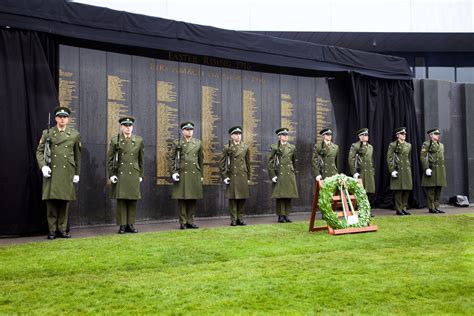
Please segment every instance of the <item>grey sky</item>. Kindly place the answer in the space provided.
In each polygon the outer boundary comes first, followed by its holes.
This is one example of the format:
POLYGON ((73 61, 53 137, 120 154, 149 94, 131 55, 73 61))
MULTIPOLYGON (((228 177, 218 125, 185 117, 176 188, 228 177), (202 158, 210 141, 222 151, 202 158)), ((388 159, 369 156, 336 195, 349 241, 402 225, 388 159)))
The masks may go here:
POLYGON ((262 31, 343 31, 366 32, 474 32, 474 0, 291 0, 199 0, 76 0, 74 1, 130 12, 228 29, 262 31))

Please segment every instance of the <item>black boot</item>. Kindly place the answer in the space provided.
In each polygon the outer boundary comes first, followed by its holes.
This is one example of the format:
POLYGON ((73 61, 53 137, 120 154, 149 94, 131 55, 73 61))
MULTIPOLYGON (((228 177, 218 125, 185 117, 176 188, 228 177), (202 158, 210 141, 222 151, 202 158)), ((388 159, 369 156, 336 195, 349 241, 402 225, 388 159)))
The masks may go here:
POLYGON ((68 232, 64 231, 61 231, 59 234, 60 237, 63 238, 71 238, 71 236, 68 232))
POLYGON ((446 213, 446 212, 437 208, 437 210, 436 208, 437 213, 446 213))
POLYGON ((239 219, 237 219, 236 224, 240 226, 246 226, 246 224, 243 220, 239 219))
POLYGON ((199 227, 198 226, 194 224, 188 224, 190 223, 186 224, 186 227, 190 229, 198 229, 199 227))
POLYGON ((411 215, 411 213, 405 210, 401 211, 405 214, 403 215, 411 215))
POLYGON ((429 209, 429 213, 437 214, 438 213, 437 210, 433 209, 429 209))
POLYGON ((180 229, 182 230, 187 229, 187 225, 185 224, 180 224, 180 229))
POLYGON ((278 222, 281 223, 285 223, 284 217, 280 215, 278 217, 278 222))
POLYGON ((398 211, 397 209, 396 214, 401 216, 406 215, 402 212, 404 211, 398 211))
POLYGON ((284 216, 284 218, 285 222, 289 223, 293 223, 292 222, 289 218, 288 216, 284 216))
POLYGON ((231 220, 230 226, 237 226, 237 222, 235 220, 231 220))
POLYGON ((120 225, 118 233, 121 234, 125 234, 126 230, 126 225, 120 225))
POLYGON ((132 233, 138 233, 137 229, 135 228, 133 224, 129 224, 128 226, 127 224, 127 228, 126 231, 132 233))
POLYGON ((55 233, 56 232, 50 231, 47 237, 47 239, 52 240, 54 240, 56 236, 55 233))

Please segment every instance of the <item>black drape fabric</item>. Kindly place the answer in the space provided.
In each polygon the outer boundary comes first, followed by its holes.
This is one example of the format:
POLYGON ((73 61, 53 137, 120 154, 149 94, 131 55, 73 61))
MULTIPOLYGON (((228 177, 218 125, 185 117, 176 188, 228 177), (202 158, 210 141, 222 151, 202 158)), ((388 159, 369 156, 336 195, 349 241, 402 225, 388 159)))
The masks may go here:
MULTIPOLYGON (((1 0, 0 5, 0 25, 8 25, 12 27, 61 36, 69 39, 84 40, 110 44, 144 48, 241 61, 276 67, 283 67, 332 73, 346 73, 350 71, 381 78, 396 79, 411 79, 412 73, 408 64, 403 58, 322 45, 300 41, 290 40, 257 34, 228 30, 130 13, 61 0, 1 0)), ((72 43, 73 47, 79 45, 72 43)))
MULTIPOLYGON (((0 156, 0 190, 1 194, 0 227, 0 235, 25 234, 37 232, 46 228, 46 222, 44 205, 41 201, 41 173, 38 168, 35 157, 36 148, 42 131, 47 126, 48 112, 58 104, 58 97, 55 82, 41 41, 35 32, 22 31, 3 29, 0 33, 0 97, 2 113, 0 120, 0 133, 3 137, 2 148, 0 156)), ((57 51, 50 42, 48 46, 57 57, 57 51)))
POLYGON ((425 199, 421 187, 421 181, 419 153, 422 143, 422 138, 417 122, 413 94, 413 82, 409 80, 389 80, 373 78, 353 73, 351 82, 352 88, 352 115, 353 119, 348 120, 349 124, 346 130, 345 139, 352 139, 354 143, 357 139, 355 132, 358 128, 369 127, 370 142, 374 147, 374 154, 376 193, 371 202, 373 207, 387 208, 393 206, 393 198, 389 187, 390 179, 386 156, 389 143, 395 140, 394 129, 403 126, 407 127, 407 140, 412 146, 412 162, 413 190, 410 196, 410 206, 415 207, 424 207, 425 199))

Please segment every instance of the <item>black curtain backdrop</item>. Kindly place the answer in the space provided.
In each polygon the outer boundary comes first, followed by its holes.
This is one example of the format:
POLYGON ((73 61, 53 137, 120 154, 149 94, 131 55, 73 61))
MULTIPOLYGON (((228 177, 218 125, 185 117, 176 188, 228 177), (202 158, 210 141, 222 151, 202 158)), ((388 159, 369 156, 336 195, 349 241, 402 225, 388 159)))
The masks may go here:
POLYGON ((57 73, 57 64, 49 64, 48 60, 54 62, 58 55, 58 45, 50 38, 41 40, 36 32, 2 29, 0 33, 0 94, 2 113, 0 120, 0 132, 5 140, 0 157, 0 190, 2 200, 0 214, 0 235, 23 234, 34 233, 46 229, 46 216, 44 205, 41 201, 41 174, 37 166, 35 155, 36 149, 42 130, 47 126, 48 111, 58 105, 58 97, 55 80, 51 73, 57 73))
POLYGON ((423 137, 420 133, 417 124, 413 93, 413 82, 409 80, 390 80, 373 78, 353 73, 351 78, 353 106, 350 107, 348 117, 353 119, 348 119, 348 126, 345 137, 347 144, 343 147, 346 151, 343 157, 347 157, 347 152, 351 143, 357 140, 355 133, 359 128, 368 127, 370 136, 369 142, 374 146, 374 161, 376 173, 376 193, 372 202, 372 207, 388 208, 393 206, 393 197, 389 189, 390 177, 386 156, 389 144, 396 139, 393 132, 396 128, 403 126, 407 127, 407 140, 412 146, 413 191, 410 197, 410 206, 415 207, 425 207, 425 198, 421 188, 421 169, 419 155, 423 137))

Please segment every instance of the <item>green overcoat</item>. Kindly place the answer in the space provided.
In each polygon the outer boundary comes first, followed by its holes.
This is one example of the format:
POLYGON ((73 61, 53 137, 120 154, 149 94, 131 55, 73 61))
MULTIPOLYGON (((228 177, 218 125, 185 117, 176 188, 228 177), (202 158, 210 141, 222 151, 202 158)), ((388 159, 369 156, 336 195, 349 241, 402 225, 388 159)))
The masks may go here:
POLYGON ((365 145, 361 142, 356 142, 351 145, 348 157, 348 161, 351 174, 359 173, 363 183, 365 189, 367 193, 375 193, 375 172, 373 164, 373 146, 367 142, 365 145))
POLYGON ((169 168, 170 176, 171 176, 175 173, 179 173, 179 181, 173 184, 172 199, 202 199, 203 195, 202 181, 203 159, 202 143, 199 139, 190 138, 192 139, 188 142, 182 139, 174 141, 168 155, 169 168))
POLYGON ((438 186, 445 187, 447 186, 444 156, 444 146, 442 143, 435 141, 425 141, 422 147, 420 156, 421 164, 423 169, 423 173, 421 185, 425 187, 431 187, 438 186), (432 169, 432 175, 428 177, 424 171, 428 168, 432 169))
POLYGON ((328 146, 324 141, 315 144, 312 155, 312 173, 313 177, 322 176, 322 179, 338 174, 338 145, 331 142, 328 146))
MULTIPOLYGON (((56 199, 61 200, 76 200, 75 188, 73 182, 73 177, 80 174, 80 168, 81 148, 80 135, 78 131, 68 127, 61 133, 56 126, 50 129, 51 149, 51 177, 43 179, 42 200, 56 199)), ((37 162, 40 169, 45 166, 44 151, 45 144, 48 134, 48 129, 43 131, 36 153, 37 162)))
POLYGON ((116 199, 136 200, 141 199, 140 184, 139 178, 144 176, 144 145, 143 138, 134 134, 127 140, 122 132, 118 140, 117 137, 113 137, 110 142, 107 157, 108 177, 115 175, 118 179, 117 183, 112 183, 111 198, 116 199), (115 153, 116 149, 118 152, 118 165, 117 170, 115 173, 113 167, 115 153))
POLYGON ((243 143, 235 144, 233 142, 229 145, 225 145, 224 148, 223 154, 220 161, 220 169, 223 179, 228 178, 230 179, 230 184, 226 186, 226 197, 229 199, 245 199, 249 198, 249 183, 251 175, 250 172, 250 153, 249 146, 243 143))
POLYGON ((271 144, 270 154, 268 158, 268 172, 271 179, 276 176, 278 177, 277 182, 272 184, 272 198, 298 198, 298 194, 295 171, 296 169, 295 165, 296 157, 296 147, 288 143, 285 145, 271 144))
POLYGON ((407 142, 401 143, 397 140, 389 144, 387 155, 387 159, 388 167, 390 173, 390 190, 412 190, 413 185, 412 181, 411 160, 411 144, 407 142), (398 175, 397 178, 392 178, 391 173, 394 171, 398 171, 398 175))

